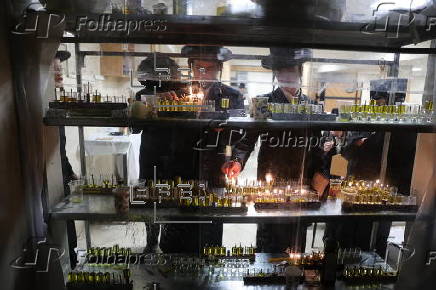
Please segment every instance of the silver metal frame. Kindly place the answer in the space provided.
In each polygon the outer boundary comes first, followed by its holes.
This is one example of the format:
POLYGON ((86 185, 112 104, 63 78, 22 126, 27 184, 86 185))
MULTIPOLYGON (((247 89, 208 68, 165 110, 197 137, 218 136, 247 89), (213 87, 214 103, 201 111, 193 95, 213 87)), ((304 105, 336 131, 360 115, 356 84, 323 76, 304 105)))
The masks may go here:
MULTIPOLYGON (((144 57, 153 55, 153 52, 115 52, 93 51, 80 51, 80 44, 75 42, 76 72, 76 78, 77 90, 81 92, 82 79, 81 70, 86 56, 121 56, 144 57)), ((317 58, 312 58, 310 62, 331 63, 353 64, 366 65, 375 65, 379 66, 382 62, 379 60, 351 60, 339 59, 317 58)), ((380 180, 384 181, 386 176, 387 163, 387 159, 389 152, 390 139, 391 133, 386 131, 384 140, 380 176, 380 180)), ((83 127, 79 125, 79 140, 80 160, 82 175, 86 176, 86 164, 84 142, 84 136, 83 127)), ((383 64, 388 65, 390 68, 389 76, 394 77, 398 77, 400 53, 396 53, 393 61, 383 61, 383 64)), ((370 243, 370 249, 374 249, 379 225, 379 222, 375 221, 372 224, 370 243)), ((251 55, 233 54, 232 59, 259 60, 266 56, 262 55, 251 55)), ((91 246, 91 236, 89 222, 85 220, 85 232, 86 244, 88 248, 91 246)), ((170 57, 185 58, 187 57, 179 53, 164 53, 170 57)), ((123 174, 127 174, 127 169, 128 168, 123 168, 123 174)), ((390 95, 390 103, 393 102, 393 97, 390 95)), ((125 167, 127 166, 127 162, 123 162, 125 167)), ((313 240, 315 240, 315 231, 313 235, 313 240)), ((314 227, 316 230, 316 222, 314 227)), ((133 84, 131 78, 131 85, 133 84)), ((125 161, 126 157, 122 159, 125 161)))

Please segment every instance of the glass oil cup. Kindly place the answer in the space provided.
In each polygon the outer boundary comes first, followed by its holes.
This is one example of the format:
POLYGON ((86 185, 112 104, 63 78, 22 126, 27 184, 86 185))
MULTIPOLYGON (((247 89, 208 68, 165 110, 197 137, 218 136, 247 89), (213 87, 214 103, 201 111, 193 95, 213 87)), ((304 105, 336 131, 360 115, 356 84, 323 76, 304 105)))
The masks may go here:
POLYGON ((85 184, 83 179, 78 179, 80 180, 74 180, 69 182, 70 194, 70 201, 73 203, 81 203, 83 200, 83 185, 85 184))
POLYGON ((357 122, 360 121, 361 116, 360 115, 360 110, 359 105, 352 105, 351 112, 351 119, 353 122, 357 122))
POLYGON ((341 105, 339 109, 339 118, 338 116, 339 121, 346 122, 350 121, 351 119, 351 112, 352 106, 348 105, 341 105))

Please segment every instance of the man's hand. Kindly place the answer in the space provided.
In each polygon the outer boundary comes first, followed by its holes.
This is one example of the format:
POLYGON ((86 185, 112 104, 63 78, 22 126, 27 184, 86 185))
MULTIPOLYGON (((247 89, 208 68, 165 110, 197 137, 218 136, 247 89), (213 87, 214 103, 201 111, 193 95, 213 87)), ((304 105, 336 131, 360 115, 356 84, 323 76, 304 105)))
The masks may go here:
POLYGON ((368 138, 362 138, 357 140, 353 143, 357 146, 362 146, 364 143, 368 138))
POLYGON ((334 142, 332 141, 326 141, 323 146, 324 153, 325 152, 329 152, 332 148, 334 144, 334 142))
POLYGON ((175 92, 176 91, 168 91, 170 92, 159 93, 157 94, 160 99, 165 100, 178 100, 178 98, 175 92))
POLYGON ((231 161, 224 163, 221 168, 221 171, 229 178, 233 178, 237 177, 240 173, 242 169, 242 165, 238 162, 234 161, 231 161))

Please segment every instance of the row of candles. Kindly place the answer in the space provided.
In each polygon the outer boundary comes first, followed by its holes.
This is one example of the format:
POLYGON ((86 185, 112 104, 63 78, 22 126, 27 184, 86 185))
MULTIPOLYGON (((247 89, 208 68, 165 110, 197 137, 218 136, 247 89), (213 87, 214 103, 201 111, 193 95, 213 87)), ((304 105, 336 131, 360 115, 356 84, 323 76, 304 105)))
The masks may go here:
POLYGON ((238 257, 251 256, 255 254, 255 247, 252 246, 248 247, 244 247, 240 245, 238 246, 236 245, 231 248, 231 251, 225 247, 221 246, 207 246, 203 248, 203 254, 204 256, 225 257, 238 257))
POLYGON ((160 99, 158 102, 157 110, 163 112, 161 111, 170 112, 213 112, 215 109, 215 101, 211 100, 199 101, 193 100, 195 101, 171 100, 166 100, 160 99))
POLYGON ((425 122, 432 122, 434 111, 433 101, 427 101, 423 106, 415 104, 407 105, 399 104, 401 105, 377 105, 373 104, 369 105, 342 105, 339 109, 339 121, 354 121, 377 122, 425 122))
POLYGON ((88 89, 86 94, 82 94, 81 92, 73 91, 73 89, 67 91, 61 88, 55 88, 55 92, 54 96, 56 101, 62 102, 95 103, 103 103, 101 102, 110 103, 126 103, 128 99, 124 96, 111 96, 107 95, 102 97, 102 94, 96 90, 94 92, 90 92, 89 87, 90 87, 88 84, 88 89))
POLYGON ((286 114, 321 114, 325 111, 323 105, 303 104, 298 104, 278 103, 268 103, 268 108, 271 113, 286 114))
POLYGON ((344 201, 353 203, 354 204, 393 204, 397 205, 402 204, 416 204, 416 198, 412 196, 406 196, 398 195, 398 189, 387 184, 384 184, 377 180, 374 182, 363 181, 362 180, 358 181, 344 181, 342 184, 341 193, 341 197, 344 201))
POLYGON ((99 272, 88 272, 84 271, 76 272, 72 272, 68 273, 67 280, 67 289, 69 289, 73 286, 80 287, 88 287, 85 289, 92 289, 99 288, 103 289, 108 286, 115 286, 122 287, 131 286, 126 288, 116 288, 119 289, 131 289, 132 281, 130 280, 131 274, 130 269, 123 269, 122 275, 113 273, 105 272, 107 273, 99 272))

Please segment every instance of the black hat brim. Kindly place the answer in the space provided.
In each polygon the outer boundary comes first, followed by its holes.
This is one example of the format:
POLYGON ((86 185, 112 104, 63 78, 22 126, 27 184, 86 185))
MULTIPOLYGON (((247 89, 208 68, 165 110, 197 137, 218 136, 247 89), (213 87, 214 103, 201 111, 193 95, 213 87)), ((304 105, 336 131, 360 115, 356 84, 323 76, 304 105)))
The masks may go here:
POLYGON ((307 58, 295 59, 282 57, 278 57, 269 55, 270 56, 265 57, 261 60, 261 64, 263 68, 273 70, 290 67, 297 66, 309 61, 309 59, 307 58))
POLYGON ((71 53, 67 51, 57 51, 55 57, 56 58, 60 59, 61 63, 62 62, 70 58, 71 57, 71 53))
POLYGON ((227 48, 216 46, 184 46, 181 51, 181 54, 191 59, 196 59, 213 60, 218 61, 225 62, 232 59, 232 51, 227 48))

